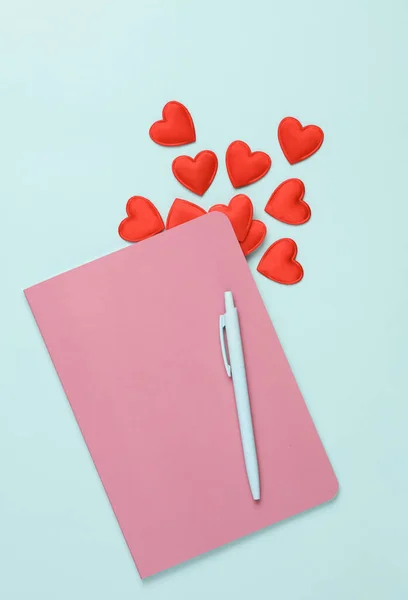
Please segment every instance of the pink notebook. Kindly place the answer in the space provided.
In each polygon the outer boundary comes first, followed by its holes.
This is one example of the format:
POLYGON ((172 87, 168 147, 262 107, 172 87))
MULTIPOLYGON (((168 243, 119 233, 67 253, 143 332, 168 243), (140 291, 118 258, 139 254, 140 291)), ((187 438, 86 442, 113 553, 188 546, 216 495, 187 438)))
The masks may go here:
POLYGON ((214 212, 29 288, 25 293, 141 577, 146 577, 334 498, 338 483, 231 226, 225 215, 214 212), (252 501, 244 463, 232 384, 225 371, 219 341, 219 315, 224 312, 224 292, 231 289, 239 312, 260 471, 261 501, 252 501))

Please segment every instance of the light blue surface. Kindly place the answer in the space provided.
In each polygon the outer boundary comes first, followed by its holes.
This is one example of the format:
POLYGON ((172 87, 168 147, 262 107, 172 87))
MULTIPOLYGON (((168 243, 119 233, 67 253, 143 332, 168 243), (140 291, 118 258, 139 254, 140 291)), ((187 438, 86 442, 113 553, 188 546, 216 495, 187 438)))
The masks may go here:
MULTIPOLYGON (((408 529, 407 340, 408 203, 406 181, 408 134, 407 36, 408 6, 407 0, 255 0, 243 3, 235 0, 73 0, 69 2, 8 0, 2 3, 0 22, 1 77, 0 180, 1 307, 0 316, 1 371, 0 392, 0 599, 5 600, 121 600, 145 598, 152 600, 248 600, 404 600, 408 599, 407 550, 408 529), (228 201, 233 192, 223 167, 223 151, 235 138, 270 152, 274 163, 269 175, 249 190, 258 215, 268 222, 268 244, 281 236, 294 236, 305 271, 303 283, 293 287, 280 286, 255 273, 257 281, 339 479, 342 491, 334 502, 141 583, 22 293, 22 288, 124 246, 116 232, 127 198, 136 193, 150 197, 165 214, 175 196, 196 200, 174 180, 169 165, 181 149, 166 149, 151 143, 146 132, 168 99, 181 100, 193 111, 199 142, 181 153, 216 150, 222 166, 202 205, 228 201), (313 213, 311 222, 297 229, 272 221, 262 210, 273 188, 290 175, 304 179, 313 213), (279 120, 288 114, 321 126, 327 134, 323 148, 307 162, 291 167, 280 152, 275 131, 279 120)), ((262 251, 248 260, 254 272, 262 251)))

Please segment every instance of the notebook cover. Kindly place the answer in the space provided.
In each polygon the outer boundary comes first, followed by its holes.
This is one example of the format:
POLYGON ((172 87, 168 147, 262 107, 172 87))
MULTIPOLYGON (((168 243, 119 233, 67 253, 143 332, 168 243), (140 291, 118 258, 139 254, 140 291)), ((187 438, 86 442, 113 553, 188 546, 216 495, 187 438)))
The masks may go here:
POLYGON ((141 577, 146 577, 333 498, 338 490, 338 483, 227 216, 214 212, 53 278, 24 291, 141 577), (261 501, 252 500, 246 475, 231 379, 227 377, 221 354, 219 336, 219 315, 224 312, 224 292, 231 289, 239 312, 260 471, 261 501))

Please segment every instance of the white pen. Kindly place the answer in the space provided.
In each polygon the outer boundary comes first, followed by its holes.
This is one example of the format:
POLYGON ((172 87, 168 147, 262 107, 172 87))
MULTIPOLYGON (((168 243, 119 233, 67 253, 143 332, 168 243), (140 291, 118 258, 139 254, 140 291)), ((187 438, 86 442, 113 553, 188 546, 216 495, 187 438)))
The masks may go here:
POLYGON ((231 291, 227 291, 224 293, 226 313, 220 316, 220 337, 222 354, 227 374, 232 379, 236 403, 244 457, 247 475, 253 499, 260 500, 260 484, 258 463, 253 428, 244 357, 237 309, 236 309, 231 291), (227 341, 230 364, 228 364, 224 335, 224 329, 227 341))

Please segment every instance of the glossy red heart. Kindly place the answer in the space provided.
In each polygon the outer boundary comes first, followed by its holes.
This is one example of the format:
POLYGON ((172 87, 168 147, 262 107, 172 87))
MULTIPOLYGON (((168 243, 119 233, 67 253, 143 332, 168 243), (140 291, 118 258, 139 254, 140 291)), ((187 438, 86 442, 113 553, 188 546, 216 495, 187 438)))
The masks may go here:
POLYGON ((173 173, 178 181, 185 187, 194 193, 202 196, 210 186, 217 172, 218 166, 218 160, 215 153, 208 150, 204 150, 192 158, 188 156, 180 156, 173 160, 172 167, 173 173))
POLYGON ((290 164, 294 164, 306 159, 315 153, 322 145, 324 138, 324 134, 322 129, 315 125, 310 125, 303 127, 299 121, 292 117, 286 117, 280 123, 278 129, 278 139, 283 152, 290 164))
POLYGON ((190 113, 184 105, 176 101, 170 101, 164 107, 162 111, 162 120, 157 121, 150 127, 149 134, 152 140, 158 144, 165 146, 178 146, 195 142, 196 138, 194 123, 190 113))
POLYGON ((267 229, 265 224, 261 221, 257 220, 253 220, 250 227, 249 231, 244 241, 240 243, 240 245, 246 257, 248 255, 259 247, 265 238, 267 229))
POLYGON ((280 221, 292 225, 298 225, 306 223, 310 218, 311 214, 311 210, 308 204, 303 200, 305 193, 305 188, 304 184, 300 179, 292 178, 281 183, 274 191, 265 207, 265 211, 271 216, 280 221))
POLYGON ((259 180, 267 174, 271 166, 272 162, 268 154, 260 151, 251 152, 250 148, 245 142, 237 140, 230 144, 226 152, 226 165, 229 177, 233 186, 239 188, 253 183, 259 180))
POLYGON ((137 242, 161 232, 165 227, 163 221, 159 212, 151 201, 141 196, 134 196, 129 199, 126 206, 126 211, 128 215, 120 224, 118 228, 118 232, 121 238, 129 242, 137 242))
POLYGON ((253 206, 249 197, 243 194, 238 194, 232 198, 228 205, 228 206, 220 204, 212 206, 209 210, 209 212, 218 211, 227 215, 233 227, 235 233, 239 242, 243 242, 245 239, 251 227, 253 212, 253 206))
POLYGON ((189 201, 177 198, 176 198, 173 203, 169 211, 166 223, 166 230, 194 219, 207 213, 206 211, 197 205, 189 201))
POLYGON ((304 272, 302 266, 295 259, 297 255, 297 245, 292 239, 284 238, 275 242, 268 248, 258 264, 257 270, 265 276, 279 283, 289 285, 299 282, 303 277, 304 272))

